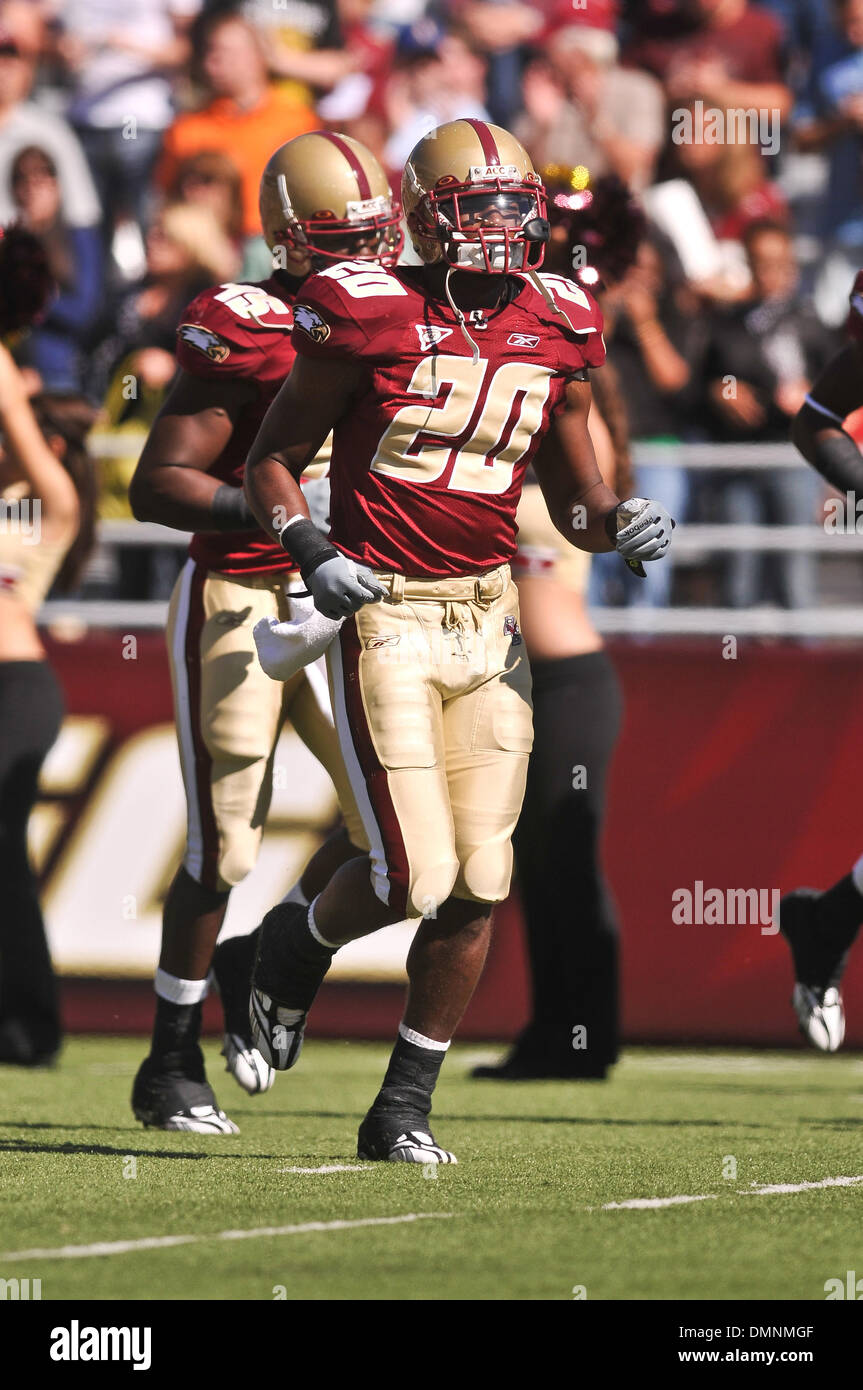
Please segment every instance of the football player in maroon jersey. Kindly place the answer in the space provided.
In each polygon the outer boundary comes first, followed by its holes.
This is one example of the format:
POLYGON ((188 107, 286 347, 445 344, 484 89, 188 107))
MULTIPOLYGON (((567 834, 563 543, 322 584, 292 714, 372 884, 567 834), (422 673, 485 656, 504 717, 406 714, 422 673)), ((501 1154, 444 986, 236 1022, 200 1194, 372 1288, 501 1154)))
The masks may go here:
MULTIPOLYGON (((263 283, 219 285, 200 294, 189 306, 177 331, 178 376, 146 444, 129 492, 135 516, 193 533, 188 560, 172 596, 168 632, 180 756, 189 811, 185 857, 167 895, 156 989, 157 1005, 152 1047, 135 1080, 132 1102, 135 1115, 147 1125, 207 1133, 235 1132, 207 1082, 197 1036, 212 963, 226 1013, 224 1053, 231 1073, 250 1094, 268 1088, 274 1076, 248 1037, 248 985, 255 946, 246 938, 231 938, 213 954, 231 891, 255 865, 271 794, 273 753, 286 717, 334 779, 347 830, 324 844, 288 896, 301 904, 320 890, 338 865, 368 847, 340 754, 323 673, 312 666, 278 687, 260 670, 251 631, 261 618, 289 616, 292 589, 303 588, 294 562, 273 536, 262 533, 242 494, 244 459, 262 419, 294 360, 294 300, 306 275, 349 256, 393 264, 401 247, 400 218, 385 175, 374 156, 359 143, 329 132, 299 135, 274 153, 262 176, 260 203, 263 230, 279 268, 263 283)), ((310 473, 326 472, 327 449, 319 450, 310 473)))
MULTIPOLYGON (((518 890, 522 906, 532 986, 532 1016, 502 1061, 473 1068, 473 1077, 510 1081, 548 1078, 603 1079, 618 1056, 619 952, 617 913, 600 856, 609 769, 622 720, 622 693, 615 669, 586 605, 591 556, 567 543, 553 525, 536 481, 528 474, 517 514, 519 547, 512 566, 519 593, 522 627, 532 671, 534 738, 523 805, 513 839, 518 890)), ((601 176, 576 192, 578 171, 551 166, 541 172, 547 189, 551 234, 544 265, 581 283, 596 297, 620 281, 634 263, 647 226, 643 212, 627 186, 614 175, 601 176)), ((625 401, 614 369, 608 362, 594 379, 589 426, 600 471, 621 498, 633 492, 625 401)))
POLYGON ((523 147, 506 131, 477 120, 457 120, 435 130, 415 147, 404 172, 402 194, 411 236, 423 265, 389 270, 346 261, 307 281, 296 309, 298 357, 259 434, 247 462, 246 493, 256 515, 295 559, 321 613, 345 620, 327 655, 337 730, 372 850, 340 868, 309 909, 282 903, 264 918, 249 1007, 256 1046, 277 1069, 290 1068, 298 1055, 308 1011, 337 947, 404 917, 422 918, 407 958, 409 985, 405 1014, 381 1090, 359 1130, 358 1154, 374 1161, 453 1162, 427 1129, 432 1093, 446 1049, 479 978, 489 944, 492 909, 508 892, 512 861, 511 837, 522 800, 532 736, 529 669, 518 625, 518 599, 508 564, 516 548, 515 514, 525 470, 533 461, 553 520, 566 538, 587 551, 615 549, 635 563, 662 557, 670 543, 672 520, 660 505, 641 499, 619 517, 617 496, 602 482, 587 430, 589 370, 604 361, 601 315, 591 297, 565 277, 537 275, 548 234, 544 190, 523 147), (297 477, 333 428, 331 532, 326 542, 310 523, 297 477))
MULTIPOLYGON (((779 915, 781 930, 791 949, 795 982, 791 1001, 802 1033, 819 1050, 833 1052, 840 1047, 845 1035, 844 1007, 840 987, 848 955, 863 920, 863 858, 840 880, 823 893, 811 888, 796 889, 781 900, 779 915)), ((847 418, 863 406, 863 270, 852 287, 847 328, 850 342, 836 354, 812 387, 792 425, 792 440, 805 458, 845 500, 850 526, 855 527, 858 501, 863 497, 863 457, 857 444, 844 427, 847 418)))

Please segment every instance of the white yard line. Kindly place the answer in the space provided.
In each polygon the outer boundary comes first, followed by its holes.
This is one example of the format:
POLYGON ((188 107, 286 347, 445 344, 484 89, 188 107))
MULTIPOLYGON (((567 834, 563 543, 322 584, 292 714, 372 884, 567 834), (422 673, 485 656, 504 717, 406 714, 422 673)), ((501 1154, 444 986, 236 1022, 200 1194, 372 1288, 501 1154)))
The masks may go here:
MULTIPOLYGON (((822 1180, 792 1184, 788 1183, 772 1184, 754 1184, 748 1189, 736 1189, 736 1195, 750 1195, 757 1196, 793 1194, 806 1191, 840 1187, 849 1187, 863 1184, 863 1174, 855 1176, 841 1176, 826 1178, 822 1180)), ((601 1210, 638 1209, 653 1209, 717 1199, 718 1194, 702 1194, 698 1195, 678 1195, 666 1197, 632 1199, 604 1204, 601 1210)))
POLYGON ((716 1194, 702 1194, 698 1195, 679 1195, 667 1197, 629 1199, 621 1202, 615 1202, 604 1204, 601 1210, 624 1209, 649 1209, 665 1207, 708 1200, 716 1200, 716 1194))
POLYGON ((103 1242, 86 1245, 71 1245, 55 1248, 38 1248, 0 1253, 0 1262, 42 1259, 71 1259, 129 1253, 137 1251, 176 1247, 212 1241, 234 1241, 264 1237, 275 1237, 409 1223, 427 1219, 449 1219, 452 1213, 409 1213, 396 1216, 306 1223, 293 1225, 232 1230, 209 1234, 152 1237, 126 1241, 103 1242))
POLYGON ((345 1164, 325 1165, 317 1167, 286 1167, 277 1169, 276 1172, 306 1175, 319 1175, 346 1172, 369 1172, 373 1170, 368 1163, 351 1165, 345 1164))
POLYGON ((749 1189, 738 1190, 738 1195, 754 1195, 759 1196, 779 1194, 791 1194, 805 1191, 835 1187, 845 1187, 857 1185, 863 1182, 863 1175, 856 1176, 840 1176, 817 1181, 792 1184, 755 1185, 749 1189))

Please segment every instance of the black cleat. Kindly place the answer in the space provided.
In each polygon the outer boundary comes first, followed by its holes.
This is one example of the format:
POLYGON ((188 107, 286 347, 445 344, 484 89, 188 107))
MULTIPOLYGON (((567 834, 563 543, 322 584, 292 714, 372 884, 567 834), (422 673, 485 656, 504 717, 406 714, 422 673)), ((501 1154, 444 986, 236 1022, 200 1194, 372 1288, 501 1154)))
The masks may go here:
POLYGON ((822 894, 810 887, 795 890, 780 900, 779 911, 780 930, 791 948, 795 981, 791 1002, 796 1014, 801 1033, 818 1049, 827 1052, 835 1052, 840 1047, 845 1035, 844 1007, 839 987, 849 952, 830 944, 819 929, 818 917, 822 894))
POLYGON ((268 994, 253 985, 249 1001, 249 1024, 254 1047, 268 1067, 283 1071, 291 1069, 298 1060, 303 1044, 307 1014, 281 1005, 268 994))
POLYGON ((331 963, 335 948, 322 947, 308 931, 308 908, 295 903, 280 903, 267 914, 261 925, 249 1004, 249 1018, 253 1043, 268 1065, 278 1070, 288 1070, 295 1064, 301 1051, 308 1012, 331 963))
POLYGON ((257 929, 248 935, 230 938, 216 947, 213 959, 213 970, 225 1017, 225 1030, 222 1049, 228 1071, 247 1093, 254 1095, 268 1090, 274 1082, 275 1073, 255 1046, 249 1020, 249 1000, 251 980, 259 933, 257 929))
POLYGON ((147 1057, 139 1069, 133 1085, 132 1106, 135 1117, 146 1126, 171 1131, 189 1131, 202 1134, 237 1134, 239 1128, 218 1108, 215 1096, 205 1077, 202 1054, 197 1047, 185 1054, 166 1058, 147 1057))
POLYGON ((58 1034, 32 1029, 18 1018, 6 1018, 0 1024, 0 1064, 14 1065, 28 1067, 48 1067, 54 1065, 57 1060, 60 1049, 60 1039, 58 1034))
POLYGON ((357 1157, 372 1161, 407 1162, 421 1164, 456 1164, 458 1161, 454 1154, 441 1148, 427 1128, 427 1118, 417 1113, 399 1115, 394 1113, 370 1110, 361 1124, 358 1135, 357 1157))

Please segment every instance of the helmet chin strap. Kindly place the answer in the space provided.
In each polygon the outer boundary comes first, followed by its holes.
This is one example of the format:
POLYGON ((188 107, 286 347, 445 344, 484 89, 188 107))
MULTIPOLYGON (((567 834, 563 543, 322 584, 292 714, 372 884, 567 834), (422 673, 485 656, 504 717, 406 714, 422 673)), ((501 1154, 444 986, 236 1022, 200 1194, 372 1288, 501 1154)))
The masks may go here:
POLYGON ((566 311, 556 303, 550 292, 535 270, 530 269, 525 272, 526 276, 542 296, 550 310, 554 313, 563 317, 573 334, 577 336, 576 331, 566 311))
POLYGON ((446 297, 452 310, 456 317, 462 334, 471 348, 474 366, 479 362, 480 356, 479 347, 468 331, 464 314, 454 301, 450 286, 450 278, 457 267, 450 264, 447 271, 444 285, 446 297))

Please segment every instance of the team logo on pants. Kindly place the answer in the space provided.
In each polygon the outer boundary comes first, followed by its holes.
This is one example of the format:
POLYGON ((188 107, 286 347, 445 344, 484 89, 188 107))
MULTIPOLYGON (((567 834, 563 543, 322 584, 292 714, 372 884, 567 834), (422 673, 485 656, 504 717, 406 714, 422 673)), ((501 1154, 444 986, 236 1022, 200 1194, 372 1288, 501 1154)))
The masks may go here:
POLYGON ((522 643, 522 638, 519 627, 518 621, 513 615, 507 615, 504 619, 503 631, 505 635, 511 636, 512 645, 518 645, 522 643))

